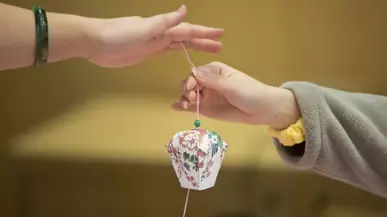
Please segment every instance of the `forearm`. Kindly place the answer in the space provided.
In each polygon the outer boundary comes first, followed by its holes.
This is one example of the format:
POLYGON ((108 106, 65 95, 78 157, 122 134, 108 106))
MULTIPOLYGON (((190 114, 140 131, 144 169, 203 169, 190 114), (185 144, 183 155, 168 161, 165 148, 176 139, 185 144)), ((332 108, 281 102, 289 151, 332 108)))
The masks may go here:
MULTIPOLYGON (((0 3, 0 25, 2 29, 0 36, 0 70, 19 68, 33 65, 35 58, 35 44, 36 36, 35 21, 33 11, 0 3)), ((52 13, 48 12, 47 15, 49 39, 49 45, 48 62, 54 62, 71 58, 83 57, 87 57, 92 47, 91 26, 92 19, 73 15, 52 13)))

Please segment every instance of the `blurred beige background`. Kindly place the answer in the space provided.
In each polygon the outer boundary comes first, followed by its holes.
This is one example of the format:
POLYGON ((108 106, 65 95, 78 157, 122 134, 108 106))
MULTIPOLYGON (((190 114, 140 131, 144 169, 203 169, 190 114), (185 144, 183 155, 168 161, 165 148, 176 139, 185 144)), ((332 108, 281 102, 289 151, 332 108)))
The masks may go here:
MULTIPOLYGON (((155 57, 134 67, 110 70, 99 68, 80 60, 70 60, 35 69, 11 70, 0 74, 0 145, 0 195, 1 203, 0 216, 19 217, 48 217, 157 216, 181 216, 186 191, 180 188, 164 147, 175 132, 192 127, 194 115, 173 112, 169 106, 178 96, 180 82, 189 72, 183 54, 178 52, 155 57)), ((114 17, 131 15, 148 16, 177 9, 183 2, 188 8, 187 22, 226 28, 223 52, 215 55, 191 52, 194 62, 198 65, 218 60, 237 68, 268 84, 277 85, 289 80, 305 80, 340 89, 376 93, 387 93, 384 83, 387 76, 387 0, 368 1, 352 0, 299 1, 277 0, 266 1, 252 0, 229 1, 181 0, 93 0, 73 0, 61 1, 39 0, 9 0, 3 2, 29 8, 38 4, 51 11, 98 17, 114 17)), ((224 123, 203 118, 202 126, 219 132, 230 145, 216 188, 205 192, 194 192, 191 196, 187 216, 217 217, 266 216, 322 216, 326 217, 347 216, 387 216, 387 201, 346 185, 315 175, 292 170, 283 165, 276 153, 270 139, 262 132, 263 128, 224 123)))

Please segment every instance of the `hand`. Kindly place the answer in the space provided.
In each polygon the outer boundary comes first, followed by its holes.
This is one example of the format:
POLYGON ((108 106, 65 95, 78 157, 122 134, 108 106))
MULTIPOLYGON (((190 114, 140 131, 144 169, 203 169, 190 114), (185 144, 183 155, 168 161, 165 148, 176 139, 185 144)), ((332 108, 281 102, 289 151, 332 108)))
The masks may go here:
POLYGON ((165 14, 156 15, 148 18, 136 17, 130 17, 111 19, 96 19, 93 23, 93 32, 92 36, 93 40, 92 51, 88 59, 93 63, 103 67, 109 67, 111 68, 129 66, 133 65, 153 55, 165 52, 171 50, 181 49, 181 42, 188 48, 208 52, 220 52, 222 44, 214 40, 218 39, 223 36, 224 30, 189 24, 187 23, 182 23, 186 15, 186 7, 182 6, 179 10, 165 14))
POLYGON ((219 120, 257 125, 267 125, 279 129, 283 129, 296 122, 300 116, 296 102, 292 92, 288 90, 266 85, 243 73, 231 67, 219 62, 216 62, 196 68, 196 75, 191 75, 183 82, 182 87, 181 100, 172 105, 175 110, 196 112, 196 89, 199 82, 200 98, 200 113, 205 116, 219 120))

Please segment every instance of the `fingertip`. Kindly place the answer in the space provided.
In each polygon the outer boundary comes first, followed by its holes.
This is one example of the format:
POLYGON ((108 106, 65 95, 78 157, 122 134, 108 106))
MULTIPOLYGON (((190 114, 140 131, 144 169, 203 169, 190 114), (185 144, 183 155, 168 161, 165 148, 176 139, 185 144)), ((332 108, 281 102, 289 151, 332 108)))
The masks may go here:
POLYGON ((181 111, 182 109, 180 103, 181 102, 175 102, 171 105, 172 109, 174 109, 176 111, 181 111))
POLYGON ((197 82, 195 78, 193 77, 195 76, 190 75, 187 80, 186 83, 186 87, 185 85, 186 90, 190 91, 194 89, 195 89, 196 85, 197 87, 197 82))
POLYGON ((216 53, 222 50, 223 45, 221 42, 210 39, 194 39, 190 41, 190 47, 188 47, 195 50, 202 51, 212 53, 216 53))
POLYGON ((184 17, 186 15, 187 11, 187 9, 185 5, 183 3, 183 6, 182 4, 176 12, 179 17, 184 17))
POLYGON ((195 68, 191 68, 193 69, 191 70, 193 75, 195 76, 197 73, 195 68))
POLYGON ((225 34, 225 30, 221 28, 215 28, 214 31, 213 39, 218 39, 224 36, 225 34))
POLYGON ((178 111, 185 111, 192 112, 196 111, 196 108, 194 107, 195 103, 188 102, 184 97, 181 97, 181 100, 179 101, 174 102, 171 106, 173 110, 178 111))
POLYGON ((184 100, 180 102, 181 108, 184 108, 182 109, 187 110, 189 107, 189 102, 185 100, 184 100))
POLYGON ((191 90, 191 91, 185 93, 184 96, 189 102, 194 102, 196 99, 196 92, 191 90))
POLYGON ((148 18, 149 22, 148 22, 150 29, 151 35, 153 36, 164 32, 182 23, 186 15, 187 10, 184 4, 178 10, 169 12, 167 13, 155 15, 151 17, 148 18))
POLYGON ((220 42, 214 41, 212 45, 207 47, 208 51, 209 52, 216 53, 220 52, 223 48, 223 44, 220 42))

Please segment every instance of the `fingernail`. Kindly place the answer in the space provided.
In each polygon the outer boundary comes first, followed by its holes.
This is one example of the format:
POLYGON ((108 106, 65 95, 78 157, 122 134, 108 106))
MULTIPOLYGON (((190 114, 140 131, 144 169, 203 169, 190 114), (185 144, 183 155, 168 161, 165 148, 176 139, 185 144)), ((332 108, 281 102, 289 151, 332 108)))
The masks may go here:
POLYGON ((182 14, 184 9, 185 5, 181 5, 183 6, 180 6, 178 10, 176 11, 179 17, 181 14, 182 14))
POLYGON ((196 77, 197 73, 197 72, 195 68, 192 68, 192 72, 194 76, 195 75, 196 77))
POLYGON ((191 86, 188 82, 185 87, 185 91, 190 90, 191 90, 191 86))
POLYGON ((186 101, 184 101, 181 103, 183 108, 187 110, 188 108, 188 102, 186 101))

